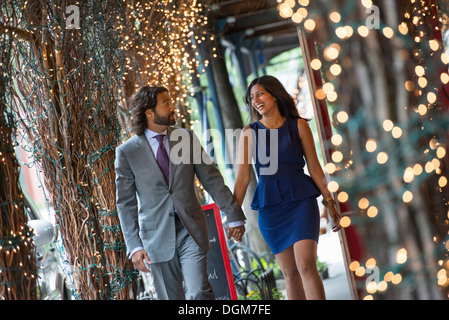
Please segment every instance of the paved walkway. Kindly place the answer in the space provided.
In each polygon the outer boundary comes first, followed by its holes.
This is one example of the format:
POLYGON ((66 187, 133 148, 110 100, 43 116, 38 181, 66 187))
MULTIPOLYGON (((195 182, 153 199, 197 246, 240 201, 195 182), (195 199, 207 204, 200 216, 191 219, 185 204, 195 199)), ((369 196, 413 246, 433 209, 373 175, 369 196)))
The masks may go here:
MULTIPOLYGON (((351 293, 345 270, 338 234, 330 232, 320 236, 318 247, 318 256, 320 261, 328 262, 329 268, 329 278, 323 280, 323 283, 325 290, 327 300, 352 300, 351 293)), ((278 280, 277 285, 283 294, 285 298, 287 297, 283 280, 278 280)))
POLYGON ((347 277, 341 248, 338 234, 332 231, 320 236, 318 247, 318 257, 320 261, 326 261, 329 265, 329 278, 323 280, 327 299, 330 300, 352 300, 351 291, 347 277))

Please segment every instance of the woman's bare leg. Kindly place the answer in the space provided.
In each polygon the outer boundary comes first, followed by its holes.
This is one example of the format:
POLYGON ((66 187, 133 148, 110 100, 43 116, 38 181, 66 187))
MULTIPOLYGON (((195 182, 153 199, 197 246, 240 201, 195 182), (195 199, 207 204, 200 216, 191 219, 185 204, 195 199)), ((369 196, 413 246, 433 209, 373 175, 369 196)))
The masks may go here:
POLYGON ((275 257, 280 267, 284 277, 286 285, 287 297, 290 300, 305 300, 306 297, 302 283, 300 274, 297 267, 293 246, 291 246, 280 253, 276 254, 275 257))
POLYGON ((300 276, 302 280, 305 293, 307 299, 314 300, 326 300, 325 293, 323 283, 321 278, 317 269, 316 261, 317 255, 317 242, 314 240, 305 239, 297 242, 293 245, 293 249, 297 267, 299 271, 300 276))

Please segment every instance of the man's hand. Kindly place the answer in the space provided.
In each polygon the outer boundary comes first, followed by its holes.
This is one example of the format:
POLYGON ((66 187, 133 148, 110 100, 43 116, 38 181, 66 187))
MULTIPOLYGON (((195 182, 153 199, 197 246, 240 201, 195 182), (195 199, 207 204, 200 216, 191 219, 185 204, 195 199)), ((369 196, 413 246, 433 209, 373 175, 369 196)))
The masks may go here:
POLYGON ((150 271, 146 266, 144 262, 145 261, 149 264, 151 264, 151 262, 145 250, 139 250, 132 255, 132 261, 136 269, 143 272, 150 272, 150 271))
POLYGON ((244 225, 239 226, 230 228, 228 227, 230 226, 226 226, 227 236, 228 241, 231 237, 233 237, 235 241, 240 242, 242 241, 242 238, 246 230, 244 225))

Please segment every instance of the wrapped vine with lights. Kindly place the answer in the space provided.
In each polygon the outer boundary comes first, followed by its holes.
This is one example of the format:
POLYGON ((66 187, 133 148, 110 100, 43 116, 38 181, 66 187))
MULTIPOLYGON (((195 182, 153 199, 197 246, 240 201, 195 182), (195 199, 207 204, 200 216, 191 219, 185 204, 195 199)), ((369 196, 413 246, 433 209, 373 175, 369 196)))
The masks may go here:
POLYGON ((310 66, 320 73, 323 83, 314 93, 318 101, 325 101, 330 109, 334 128, 332 138, 324 143, 333 150, 325 168, 332 181, 327 186, 336 196, 342 208, 347 208, 342 223, 356 230, 360 241, 366 249, 366 254, 359 260, 353 260, 349 267, 360 278, 367 278, 367 270, 380 270, 372 282, 360 282, 363 298, 447 299, 449 291, 449 259, 449 220, 448 153, 449 103, 447 97, 449 79, 447 66, 449 59, 442 37, 447 28, 447 2, 415 0, 409 1, 338 1, 278 0, 278 11, 281 16, 294 22, 314 41, 317 54, 310 66))
MULTIPOLYGON (((17 119, 11 107, 15 96, 12 86, 14 78, 10 71, 13 63, 12 56, 13 46, 12 48, 13 39, 3 32, 0 36, 0 72, 2 79, 0 83, 0 299, 37 299, 36 284, 36 260, 34 255, 35 249, 32 239, 32 230, 27 225, 27 218, 25 213, 23 195, 18 183, 20 171, 20 166, 15 156, 15 147, 16 127, 17 119)), ((17 12, 11 7, 1 6, 0 11, 0 17, 8 16, 11 21, 18 21, 17 12)))
MULTIPOLYGON (((73 282, 73 296, 77 299, 122 299, 137 298, 136 278, 138 274, 127 257, 124 242, 115 208, 115 187, 113 165, 115 157, 115 147, 130 135, 128 101, 137 89, 144 85, 166 85, 179 108, 181 125, 189 126, 188 110, 186 103, 191 77, 197 76, 198 65, 208 63, 197 58, 194 53, 195 43, 210 40, 202 28, 207 22, 204 3, 183 1, 78 1, 75 6, 79 28, 68 25, 67 2, 60 0, 15 0, 9 1, 1 17, 2 45, 11 56, 11 63, 2 65, 2 72, 15 76, 10 89, 15 95, 4 104, 18 118, 8 126, 16 126, 23 133, 16 141, 34 156, 27 166, 34 167, 43 174, 47 198, 54 210, 60 251, 66 270, 73 282), (15 12, 17 19, 10 19, 11 12, 15 12)), ((8 234, 16 229, 5 224, 8 234)), ((13 154, 8 154, 8 161, 13 161, 13 154)), ((8 288, 4 280, 1 289, 8 288)), ((9 190, 13 190, 18 185, 11 185, 9 190)), ((0 206, 6 207, 7 200, 0 206)), ((6 252, 4 246, 0 252, 6 252)))

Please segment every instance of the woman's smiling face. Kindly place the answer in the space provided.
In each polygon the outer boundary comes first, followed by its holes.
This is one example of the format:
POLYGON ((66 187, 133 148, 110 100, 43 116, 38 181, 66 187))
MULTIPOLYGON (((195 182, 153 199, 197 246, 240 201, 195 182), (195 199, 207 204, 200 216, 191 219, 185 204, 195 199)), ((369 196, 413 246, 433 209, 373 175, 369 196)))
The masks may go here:
POLYGON ((255 84, 251 89, 251 103, 253 108, 261 115, 265 115, 271 111, 277 106, 275 98, 267 91, 265 89, 261 84, 255 84))

